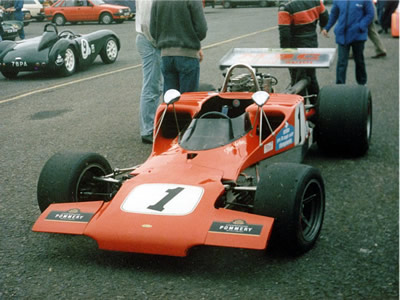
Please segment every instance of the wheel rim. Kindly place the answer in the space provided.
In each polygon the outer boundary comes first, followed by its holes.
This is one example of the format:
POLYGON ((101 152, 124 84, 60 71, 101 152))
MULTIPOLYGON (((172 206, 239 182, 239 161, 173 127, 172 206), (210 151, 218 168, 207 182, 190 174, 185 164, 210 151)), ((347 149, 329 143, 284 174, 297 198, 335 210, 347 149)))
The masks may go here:
POLYGON ((109 40, 106 46, 106 50, 107 56, 111 61, 115 60, 118 54, 118 48, 116 42, 113 40, 109 40))
POLYGON ((56 22, 55 20, 56 25, 60 26, 63 25, 64 22, 62 17, 58 16, 57 18, 56 16, 56 22))
POLYGON ((322 225, 323 215, 323 190, 320 182, 314 179, 309 182, 306 187, 302 196, 300 207, 300 223, 301 225, 303 238, 307 241, 313 241, 318 234, 322 225))
POLYGON ((369 141, 371 137, 372 125, 372 110, 371 99, 369 99, 368 104, 367 112, 366 129, 367 140, 369 141))
POLYGON ((112 19, 111 19, 110 15, 107 14, 103 16, 102 21, 104 24, 110 24, 112 19))
POLYGON ((65 53, 64 64, 65 62, 65 67, 68 72, 73 72, 73 71, 75 67, 75 57, 74 53, 72 49, 68 48, 65 53))
POLYGON ((74 202, 97 200, 106 200, 109 193, 109 184, 101 181, 97 181, 92 178, 96 177, 100 177, 108 174, 106 171, 101 165, 97 164, 93 164, 86 167, 81 174, 77 182, 75 193, 76 197, 74 197, 74 202))

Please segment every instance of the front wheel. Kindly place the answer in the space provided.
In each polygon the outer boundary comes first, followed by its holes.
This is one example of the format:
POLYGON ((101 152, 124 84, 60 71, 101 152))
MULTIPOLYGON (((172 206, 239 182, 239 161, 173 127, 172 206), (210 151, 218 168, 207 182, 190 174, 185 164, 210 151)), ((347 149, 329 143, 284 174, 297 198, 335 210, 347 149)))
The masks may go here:
POLYGON ((19 72, 17 71, 1 71, 2 75, 7 78, 10 79, 15 79, 17 76, 19 72))
POLYGON ((318 170, 310 166, 292 163, 276 163, 261 169, 260 180, 257 186, 254 203, 254 213, 275 218, 271 239, 272 244, 277 244, 289 253, 297 255, 302 254, 308 251, 312 248, 319 237, 323 222, 325 207, 325 193, 323 180, 318 170))
POLYGON ((100 181, 95 180, 94 177, 100 177, 111 173, 112 169, 107 160, 102 156, 96 153, 86 153, 64 152, 53 155, 47 162, 41 171, 38 183, 37 192, 38 205, 42 213, 51 203, 64 203, 103 200, 108 200, 107 196, 111 191, 110 184, 100 181))
POLYGON ((101 49, 100 56, 102 60, 105 64, 110 64, 115 62, 118 56, 118 50, 119 52, 117 41, 114 37, 110 37, 107 41, 104 47, 101 49))

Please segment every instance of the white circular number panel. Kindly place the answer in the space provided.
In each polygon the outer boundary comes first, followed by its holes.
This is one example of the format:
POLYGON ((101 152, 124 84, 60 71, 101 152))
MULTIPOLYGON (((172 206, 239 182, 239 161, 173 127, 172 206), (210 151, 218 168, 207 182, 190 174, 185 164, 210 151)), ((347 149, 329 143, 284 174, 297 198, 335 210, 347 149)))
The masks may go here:
POLYGON ((185 185, 169 184, 143 184, 134 188, 128 195, 122 204, 121 209, 126 212, 147 214, 166 215, 186 215, 192 212, 197 206, 202 196, 204 191, 202 187, 185 185))

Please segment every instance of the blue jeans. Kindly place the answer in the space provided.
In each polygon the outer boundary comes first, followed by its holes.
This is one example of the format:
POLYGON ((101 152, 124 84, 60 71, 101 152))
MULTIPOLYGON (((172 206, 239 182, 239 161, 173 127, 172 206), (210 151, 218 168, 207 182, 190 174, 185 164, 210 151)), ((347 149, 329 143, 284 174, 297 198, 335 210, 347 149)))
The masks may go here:
POLYGON ((153 133, 154 121, 156 111, 158 107, 160 98, 162 93, 161 59, 160 50, 156 49, 147 39, 143 34, 137 34, 136 41, 136 46, 142 61, 142 68, 143 82, 140 100, 140 132, 141 136, 149 135, 153 133))
MULTIPOLYGON (((24 15, 22 11, 18 11, 20 12, 14 12, 14 19, 22 22, 24 21, 24 15)), ((21 40, 25 39, 24 26, 22 26, 21 30, 19 32, 19 36, 21 40)))
POLYGON ((199 59, 195 58, 179 56, 162 56, 162 69, 164 80, 164 92, 170 89, 175 89, 181 92, 180 93, 197 91, 199 87, 200 67, 199 63, 199 59))
POLYGON ((364 59, 364 53, 363 55, 365 41, 357 41, 347 45, 342 45, 338 44, 338 55, 336 75, 336 84, 345 84, 346 80, 346 76, 350 47, 352 48, 355 65, 356 66, 355 70, 356 80, 359 85, 365 85, 367 82, 367 76, 365 64, 364 59))

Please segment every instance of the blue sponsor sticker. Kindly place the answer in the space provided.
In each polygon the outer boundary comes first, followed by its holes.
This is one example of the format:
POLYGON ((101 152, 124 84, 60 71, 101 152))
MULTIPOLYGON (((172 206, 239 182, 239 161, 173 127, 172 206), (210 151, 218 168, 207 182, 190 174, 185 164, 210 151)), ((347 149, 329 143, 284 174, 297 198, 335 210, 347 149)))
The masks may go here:
POLYGON ((284 148, 294 143, 294 127, 288 123, 286 123, 284 128, 277 134, 276 139, 276 150, 279 150, 284 148))

